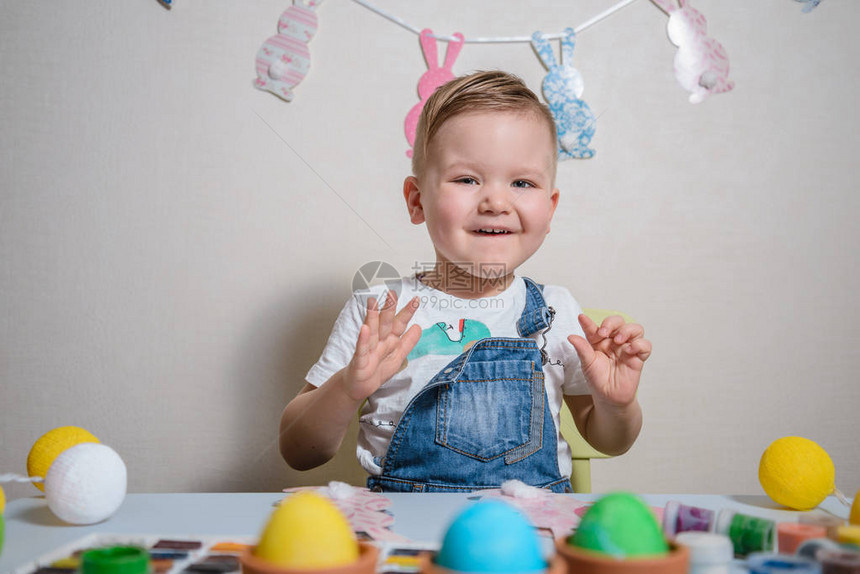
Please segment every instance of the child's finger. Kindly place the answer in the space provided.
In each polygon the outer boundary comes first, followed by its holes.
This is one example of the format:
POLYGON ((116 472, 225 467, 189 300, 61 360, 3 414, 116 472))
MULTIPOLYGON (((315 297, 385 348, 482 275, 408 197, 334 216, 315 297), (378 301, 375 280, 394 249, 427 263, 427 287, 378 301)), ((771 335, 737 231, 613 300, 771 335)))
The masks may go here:
POLYGON ((650 356, 652 349, 651 342, 643 338, 633 340, 629 345, 625 346, 623 350, 626 354, 636 356, 643 361, 647 360, 650 356))
POLYGON ((589 341, 577 335, 569 335, 568 340, 573 346, 579 357, 582 369, 585 370, 593 363, 596 357, 596 353, 589 341))
POLYGON ((392 328, 393 332, 398 335, 403 332, 419 307, 419 300, 418 296, 415 296, 396 314, 392 328))
POLYGON ((598 342, 602 337, 598 336, 598 326, 591 318, 584 314, 580 314, 578 317, 579 322, 589 343, 594 344, 598 342))
POLYGON ((633 340, 640 338, 644 335, 644 329, 641 325, 634 323, 625 323, 613 333, 613 342, 620 345, 633 340))
POLYGON ((367 308, 367 315, 364 323, 369 329, 368 349, 371 349, 375 347, 378 341, 379 314, 378 305, 376 299, 372 297, 368 299, 367 308))
POLYGON ((397 300, 396 294, 389 290, 387 293, 380 312, 378 339, 383 340, 387 337, 391 330, 396 308, 397 300))
POLYGON ((369 341, 370 335, 370 330, 367 324, 361 326, 359 332, 356 344, 356 349, 353 358, 353 364, 356 369, 362 369, 368 363, 370 351, 369 341))
POLYGON ((618 315, 606 317, 598 330, 598 335, 604 338, 608 338, 614 335, 618 329, 620 329, 625 323, 624 319, 618 315))
POLYGON ((404 358, 411 352, 420 339, 422 332, 422 330, 420 326, 416 324, 411 326, 401 338, 401 353, 404 358))

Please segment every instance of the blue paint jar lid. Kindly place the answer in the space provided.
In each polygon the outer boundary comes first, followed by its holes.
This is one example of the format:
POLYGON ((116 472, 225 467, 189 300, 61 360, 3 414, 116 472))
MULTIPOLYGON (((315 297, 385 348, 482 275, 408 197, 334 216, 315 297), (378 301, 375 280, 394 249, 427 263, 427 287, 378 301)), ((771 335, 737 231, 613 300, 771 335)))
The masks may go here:
POLYGON ((813 560, 797 556, 771 553, 755 553, 750 555, 747 560, 747 566, 751 574, 821 574, 821 565, 813 560))

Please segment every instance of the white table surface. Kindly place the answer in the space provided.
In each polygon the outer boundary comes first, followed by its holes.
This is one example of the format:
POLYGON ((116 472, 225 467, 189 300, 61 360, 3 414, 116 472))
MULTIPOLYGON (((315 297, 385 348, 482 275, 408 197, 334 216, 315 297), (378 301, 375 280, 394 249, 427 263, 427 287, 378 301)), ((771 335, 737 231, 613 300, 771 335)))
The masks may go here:
MULTIPOLYGON (((166 493, 128 494, 118 511, 103 523, 86 526, 69 525, 54 517, 42 496, 13 500, 7 504, 5 512, 5 542, 0 559, 0 573, 12 572, 46 553, 91 534, 159 535, 164 537, 201 536, 258 536, 275 503, 285 497, 283 492, 269 493, 166 493)), ((426 494, 387 494, 393 503, 388 509, 395 517, 393 531, 418 542, 440 542, 449 524, 464 506, 472 503, 466 494, 426 494)), ((677 500, 685 504, 716 510, 730 508, 743 513, 783 522, 798 520, 799 512, 784 510, 764 496, 693 495, 643 495, 643 499, 651 506, 663 507, 669 500, 677 500)), ((849 510, 834 497, 828 497, 817 509, 808 512, 847 518, 849 510)), ((600 498, 598 494, 573 494, 567 495, 586 502, 600 498)))

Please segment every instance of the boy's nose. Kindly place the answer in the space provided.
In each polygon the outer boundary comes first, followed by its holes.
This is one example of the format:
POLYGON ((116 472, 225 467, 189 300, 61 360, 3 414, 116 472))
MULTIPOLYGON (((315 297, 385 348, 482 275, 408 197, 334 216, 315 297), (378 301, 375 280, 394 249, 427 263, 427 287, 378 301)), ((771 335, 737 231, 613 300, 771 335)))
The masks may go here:
POLYGON ((488 185, 482 186, 482 194, 481 201, 479 205, 479 211, 482 213, 506 213, 510 210, 511 200, 510 193, 506 186, 500 185, 488 185))

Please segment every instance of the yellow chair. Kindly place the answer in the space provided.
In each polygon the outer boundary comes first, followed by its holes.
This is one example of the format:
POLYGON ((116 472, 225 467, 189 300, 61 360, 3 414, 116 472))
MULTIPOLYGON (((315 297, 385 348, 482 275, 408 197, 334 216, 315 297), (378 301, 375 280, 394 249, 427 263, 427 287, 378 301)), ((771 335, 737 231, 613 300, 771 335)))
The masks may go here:
MULTIPOLYGON (((571 413, 566 404, 562 403, 560 418, 561 434, 571 447, 572 455, 572 463, 571 482, 574 492, 581 493, 591 493, 591 460, 612 457, 593 448, 581 435, 576 426, 571 413)), ((628 322, 633 322, 633 319, 624 313, 611 310, 589 308, 582 311, 598 325, 607 317, 613 315, 620 315, 628 322)))

